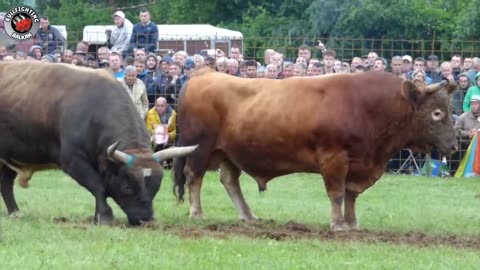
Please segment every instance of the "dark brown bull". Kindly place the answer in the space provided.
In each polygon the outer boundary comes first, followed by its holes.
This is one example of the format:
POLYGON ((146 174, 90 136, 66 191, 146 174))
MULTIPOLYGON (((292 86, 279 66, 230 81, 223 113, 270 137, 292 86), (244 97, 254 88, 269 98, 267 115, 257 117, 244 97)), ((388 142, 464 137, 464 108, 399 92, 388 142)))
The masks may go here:
POLYGON ((184 88, 178 114, 180 145, 199 145, 198 149, 189 157, 177 159, 174 166, 175 193, 183 200, 185 182, 188 183, 191 217, 201 217, 202 213, 200 198, 202 179, 208 168, 221 167, 221 181, 237 209, 241 219, 252 220, 256 218, 245 201, 239 183, 239 175, 243 170, 257 181, 260 190, 265 190, 267 182, 276 177, 298 172, 318 173, 322 175, 331 204, 331 227, 336 230, 356 228, 355 202, 358 195, 374 184, 382 175, 391 156, 406 146, 427 153, 434 147, 443 153, 448 153, 457 148, 449 95, 455 88, 454 83, 443 82, 429 87, 402 80, 388 73, 340 74, 306 78, 293 78, 284 80, 244 79, 218 73, 207 73, 192 78, 184 88), (345 207, 342 214, 342 203, 345 207))
POLYGON ((107 197, 112 197, 127 215, 129 222, 134 225, 149 221, 153 218, 152 202, 160 186, 163 175, 161 164, 163 160, 189 153, 195 149, 191 147, 169 149, 155 153, 151 152, 149 135, 144 123, 129 96, 120 84, 107 72, 75 67, 71 65, 28 62, 0 62, 0 191, 10 215, 19 215, 19 209, 14 196, 13 187, 14 178, 18 175, 21 184, 25 186, 34 172, 43 169, 60 168, 93 194, 96 202, 95 217, 96 222, 109 223, 113 218, 112 210, 107 203, 107 197))

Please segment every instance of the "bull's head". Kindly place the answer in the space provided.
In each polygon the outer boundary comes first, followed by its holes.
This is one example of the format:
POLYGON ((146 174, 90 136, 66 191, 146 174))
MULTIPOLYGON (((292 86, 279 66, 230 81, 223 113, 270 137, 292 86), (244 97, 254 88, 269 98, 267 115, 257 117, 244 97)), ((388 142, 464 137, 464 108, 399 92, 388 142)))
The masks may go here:
POLYGON ((409 147, 420 152, 429 152, 434 148, 442 154, 448 154, 457 150, 457 146, 456 133, 454 127, 452 115, 452 108, 450 96, 456 88, 455 82, 444 81, 434 84, 428 86, 422 82, 417 82, 413 83, 409 81, 405 80, 402 85, 403 94, 415 108, 415 115, 413 121, 413 136, 409 143, 409 147))
POLYGON ((107 152, 108 157, 115 162, 108 168, 107 183, 107 195, 113 198, 126 214, 131 225, 139 225, 153 219, 153 211, 152 202, 160 187, 163 176, 162 162, 166 160, 189 154, 195 150, 197 146, 183 147, 174 147, 153 153, 148 149, 139 150, 137 149, 129 150, 124 152, 117 149, 119 143, 118 141, 108 147, 107 152))

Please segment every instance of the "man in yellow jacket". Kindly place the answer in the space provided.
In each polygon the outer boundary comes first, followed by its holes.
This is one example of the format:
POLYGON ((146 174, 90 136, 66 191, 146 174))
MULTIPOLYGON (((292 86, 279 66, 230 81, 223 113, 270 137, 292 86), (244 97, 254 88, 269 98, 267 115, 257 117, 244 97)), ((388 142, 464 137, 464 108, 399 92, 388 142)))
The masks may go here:
POLYGON ((176 133, 176 113, 171 106, 167 104, 167 100, 163 97, 159 97, 155 102, 155 106, 148 111, 146 119, 146 124, 147 128, 150 132, 152 142, 154 147, 154 151, 156 151, 164 149, 175 141, 176 133))

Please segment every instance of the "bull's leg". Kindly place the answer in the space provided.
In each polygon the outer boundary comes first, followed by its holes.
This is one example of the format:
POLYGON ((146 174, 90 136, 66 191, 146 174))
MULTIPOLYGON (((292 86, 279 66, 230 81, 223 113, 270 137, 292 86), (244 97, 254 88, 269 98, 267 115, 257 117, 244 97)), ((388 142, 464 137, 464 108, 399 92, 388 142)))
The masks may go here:
POLYGON ((13 190, 14 180, 16 176, 16 172, 6 166, 0 165, 0 192, 7 208, 8 214, 12 217, 18 217, 22 216, 22 215, 16 202, 13 190))
POLYGON ((355 208, 355 203, 358 196, 358 193, 352 191, 346 190, 345 199, 344 211, 344 215, 345 221, 350 229, 359 229, 356 217, 355 208))
POLYGON ((342 206, 345 196, 345 183, 348 170, 348 166, 347 155, 341 151, 340 153, 328 154, 324 154, 321 160, 322 164, 321 167, 321 172, 323 176, 326 189, 331 205, 331 228, 336 231, 341 230, 347 230, 348 226, 345 222, 342 212, 342 206))
POLYGON ((113 213, 111 207, 107 204, 104 184, 103 180, 96 170, 84 159, 82 155, 78 154, 66 153, 62 155, 61 166, 63 170, 81 185, 91 192, 91 194, 95 197, 96 205, 94 219, 96 223, 103 224, 111 224, 113 220, 113 213))
POLYGON ((243 195, 239 181, 239 177, 241 173, 240 169, 236 168, 230 161, 226 160, 220 164, 221 172, 221 181, 230 197, 236 208, 239 213, 239 216, 241 220, 249 221, 258 220, 258 219, 252 212, 245 200, 243 195))
POLYGON ((203 181, 203 176, 197 176, 191 171, 187 165, 185 168, 185 174, 187 179, 189 196, 190 206, 190 218, 197 219, 201 219, 203 216, 203 212, 201 204, 201 189, 203 181))

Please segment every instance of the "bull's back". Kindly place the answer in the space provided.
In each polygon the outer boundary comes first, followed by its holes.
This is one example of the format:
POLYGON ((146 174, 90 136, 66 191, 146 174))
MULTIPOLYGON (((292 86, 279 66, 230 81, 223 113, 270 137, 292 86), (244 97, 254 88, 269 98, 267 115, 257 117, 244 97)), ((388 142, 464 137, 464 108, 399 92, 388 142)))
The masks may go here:
MULTIPOLYGON (((399 94, 401 85, 399 80, 388 75, 377 74, 320 76, 315 78, 294 78, 283 80, 253 79, 242 79, 216 73, 190 80, 188 90, 184 99, 186 105, 179 114, 190 123, 190 127, 204 124, 206 128, 200 129, 190 128, 205 133, 202 135, 216 134, 216 148, 228 153, 230 157, 245 164, 244 168, 257 166, 259 160, 263 160, 264 168, 282 163, 285 170, 299 170, 308 171, 309 167, 317 166, 316 153, 317 149, 340 148, 354 152, 353 155, 362 155, 374 149, 369 148, 376 139, 377 134, 371 130, 382 130, 389 121, 374 121, 379 117, 397 117, 402 114, 392 110, 389 100, 395 99, 399 94), (289 167, 288 163, 294 163, 295 168, 289 167), (253 160, 251 164, 247 164, 249 160, 253 160)), ((198 140, 189 143, 199 143, 198 140)))
POLYGON ((364 129, 368 124, 364 120, 372 114, 380 113, 385 102, 396 94, 394 90, 374 86, 374 82, 370 82, 371 77, 360 78, 349 75, 324 76, 313 78, 292 78, 284 80, 254 79, 243 79, 217 73, 213 73, 194 78, 189 82, 189 90, 184 98, 188 108, 186 112, 178 115, 187 114, 189 118, 196 118, 200 120, 216 122, 223 129, 231 129, 233 133, 248 134, 248 131, 253 129, 259 134, 277 134, 285 140, 297 139, 302 135, 304 130, 323 130, 322 134, 330 133, 338 139, 338 134, 364 129))
POLYGON ((73 68, 63 64, 52 64, 33 62, 6 62, 0 64, 0 113, 0 136, 3 143, 0 147, 0 158, 16 160, 20 162, 33 163, 55 162, 59 152, 61 132, 75 133, 84 138, 86 129, 92 127, 87 123, 97 115, 102 115, 102 108, 111 106, 107 101, 117 95, 127 94, 119 91, 118 84, 114 79, 108 79, 102 73, 78 68, 73 68), (103 95, 106 98, 97 98, 103 95))
POLYGON ((53 124, 61 114, 62 108, 71 101, 74 102, 80 102, 92 95, 92 91, 98 91, 98 87, 91 86, 105 78, 102 72, 96 72, 61 64, 52 64, 33 62, 11 62, 0 64, 0 75, 2 79, 0 82, 0 108, 25 120, 44 125, 53 124))

